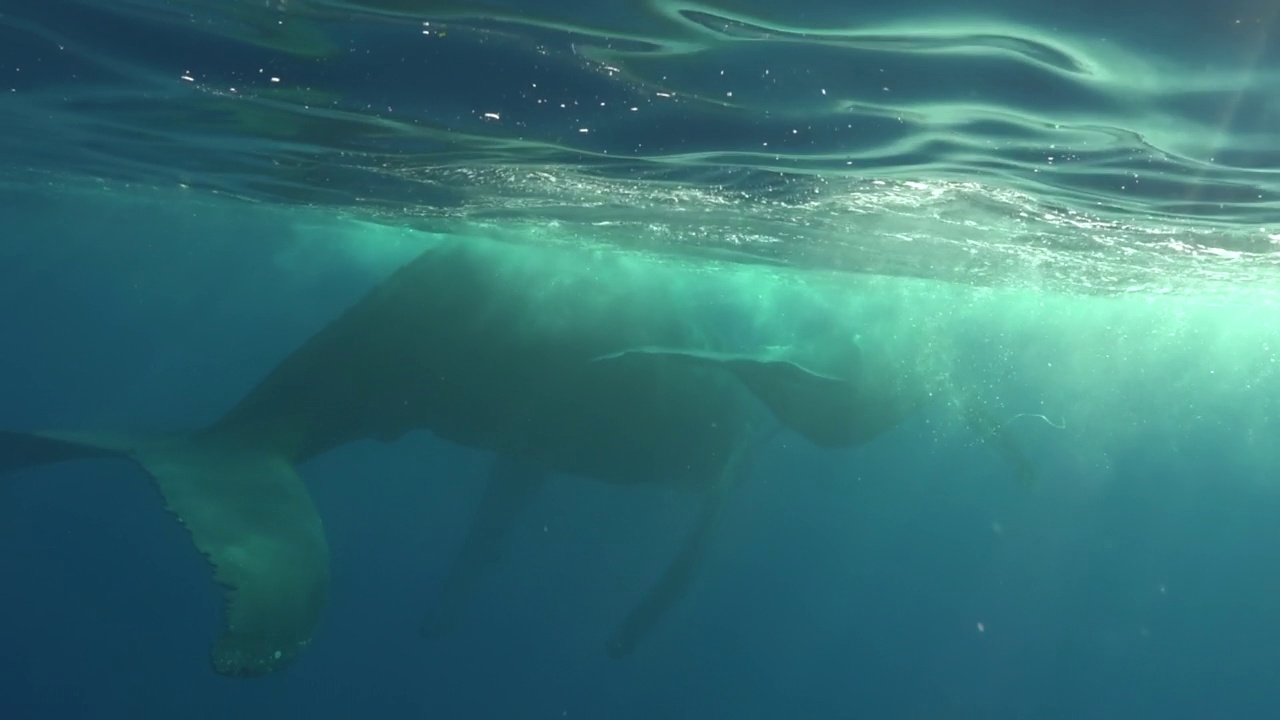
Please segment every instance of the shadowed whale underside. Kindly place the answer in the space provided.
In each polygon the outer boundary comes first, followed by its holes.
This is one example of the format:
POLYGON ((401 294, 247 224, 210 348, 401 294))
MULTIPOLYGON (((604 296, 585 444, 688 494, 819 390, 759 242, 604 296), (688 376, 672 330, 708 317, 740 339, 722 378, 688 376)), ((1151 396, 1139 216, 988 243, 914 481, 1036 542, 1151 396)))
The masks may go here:
MULTIPOLYGON (((492 451, 514 467, 535 470, 500 474, 534 483, 547 472, 562 472, 613 483, 664 483, 717 492, 732 482, 750 448, 779 423, 825 446, 852 446, 890 428, 925 399, 923 389, 867 381, 862 354, 850 337, 828 337, 802 344, 776 319, 769 296, 755 288, 717 286, 716 277, 634 257, 576 249, 449 241, 430 247, 289 355, 221 419, 203 430, 160 437, 54 432, 0 432, 0 472, 93 457, 129 457, 149 474, 226 591, 225 628, 211 650, 215 671, 232 676, 261 676, 286 665, 308 644, 328 590, 328 551, 321 520, 294 466, 345 443, 367 438, 389 441, 421 428, 456 443, 492 451), (730 314, 699 312, 710 301, 730 314)), ((684 588, 705 532, 700 521, 686 552, 619 632, 628 646, 684 588)))

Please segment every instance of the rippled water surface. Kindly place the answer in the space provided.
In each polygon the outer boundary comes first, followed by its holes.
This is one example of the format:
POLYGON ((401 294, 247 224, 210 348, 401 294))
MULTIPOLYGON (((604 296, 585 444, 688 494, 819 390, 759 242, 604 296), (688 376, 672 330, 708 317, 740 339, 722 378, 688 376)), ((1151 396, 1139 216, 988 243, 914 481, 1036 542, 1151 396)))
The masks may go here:
POLYGON ((1273 37, 1279 5, 1253 0, 1176 4, 1139 0, 841 3, 813 0, 630 1, 560 3, 385 0, 59 0, 0 5, 0 150, 13 183, 89 176, 111 182, 211 190, 263 202, 325 206, 388 223, 448 230, 480 223, 652 248, 719 253, 740 259, 1089 292, 1260 290, 1274 283, 1280 194, 1280 46, 1273 37))

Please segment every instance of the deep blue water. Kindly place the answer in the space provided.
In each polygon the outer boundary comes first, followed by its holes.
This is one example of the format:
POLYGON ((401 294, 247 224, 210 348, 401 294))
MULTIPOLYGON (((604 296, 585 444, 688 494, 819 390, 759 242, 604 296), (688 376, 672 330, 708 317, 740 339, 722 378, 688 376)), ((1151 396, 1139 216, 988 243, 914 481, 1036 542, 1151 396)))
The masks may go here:
POLYGON ((853 8, 831 1, 674 3, 354 2, 11 2, 0 3, 0 428, 192 428, 214 420, 299 344, 417 252, 423 232, 619 245, 674 257, 773 265, 802 273, 875 271, 907 283, 885 286, 886 319, 901 316, 904 332, 935 332, 961 353, 954 372, 988 379, 1041 473, 1032 488, 931 405, 866 447, 827 452, 787 432, 767 444, 726 509, 692 590, 632 658, 610 660, 604 638, 676 550, 696 508, 691 496, 659 487, 617 487, 559 475, 515 526, 512 545, 453 634, 428 642, 417 631, 480 496, 488 455, 417 432, 388 445, 364 440, 310 461, 302 469, 330 538, 333 583, 318 633, 298 662, 265 679, 219 678, 207 662, 220 611, 207 568, 142 473, 125 461, 86 461, 20 472, 0 484, 0 716, 28 718, 628 718, 1269 719, 1280 702, 1280 574, 1275 573, 1280 512, 1274 267, 1280 138, 1273 7, 1255 4, 908 2, 853 8), (964 303, 919 291, 906 278, 958 284, 964 303))

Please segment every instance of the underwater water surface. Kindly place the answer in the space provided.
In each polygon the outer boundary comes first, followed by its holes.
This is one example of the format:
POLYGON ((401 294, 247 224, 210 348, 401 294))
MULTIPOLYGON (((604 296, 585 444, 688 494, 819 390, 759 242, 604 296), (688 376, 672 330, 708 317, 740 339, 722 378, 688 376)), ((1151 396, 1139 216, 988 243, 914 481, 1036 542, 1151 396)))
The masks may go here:
MULTIPOLYGON (((222 677, 209 664, 223 609, 208 567, 145 473, 121 459, 84 459, 3 475, 0 555, 0 711, 5 717, 874 718, 1019 719, 1268 718, 1280 700, 1280 574, 1278 305, 1280 106, 1275 7, 1261 2, 907 2, 853 5, 829 0, 577 3, 368 1, 8 1, 0 13, 0 431, 187 432, 216 421, 308 339, 421 254, 437 247, 509 247, 566 264, 526 265, 529 308, 575 278, 599 289, 564 317, 517 329, 538 338, 616 307, 619 334, 634 317, 697 323, 711 363, 747 347, 791 383, 787 361, 817 371, 796 382, 845 380, 823 350, 900 368, 924 399, 869 442, 825 448, 804 431, 825 393, 768 405, 784 427, 765 436, 720 509, 688 589, 626 658, 609 656, 610 633, 678 553, 699 516, 700 494, 659 482, 611 483, 557 471, 519 514, 452 632, 432 639, 419 632, 481 505, 493 450, 423 430, 350 442, 298 466, 328 539, 329 592, 311 641, 292 663, 262 678, 222 677), (975 403, 1035 469, 1028 478, 951 410, 975 403)), ((477 367, 511 358, 501 340, 473 350, 477 367)), ((336 372, 308 392, 351 380, 336 372)))

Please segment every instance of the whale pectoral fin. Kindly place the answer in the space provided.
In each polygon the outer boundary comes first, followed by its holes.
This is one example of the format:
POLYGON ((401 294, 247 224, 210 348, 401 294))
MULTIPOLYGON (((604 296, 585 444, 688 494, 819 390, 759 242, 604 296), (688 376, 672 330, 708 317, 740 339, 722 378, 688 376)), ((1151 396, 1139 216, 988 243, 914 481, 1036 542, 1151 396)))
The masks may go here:
POLYGON ((474 515, 462 548, 450 567, 439 598, 424 620, 421 629, 423 637, 436 638, 451 630, 457 622, 480 582, 500 559, 505 549, 511 527, 540 490, 546 485, 550 475, 543 469, 500 454, 492 463, 483 495, 474 515))
POLYGON ((328 588, 328 551, 320 518, 300 478, 286 459, 270 452, 242 448, 233 444, 184 439, 148 440, 78 434, 33 434, 0 432, 0 472, 69 460, 111 456, 131 458, 152 477, 168 506, 190 533, 197 548, 213 564, 215 581, 226 590, 225 627, 210 653, 215 671, 228 676, 260 676, 286 666, 311 639, 328 588))
POLYGON ((664 572, 616 628, 606 643, 608 656, 618 659, 628 656, 668 612, 676 604, 687 594, 705 554, 712 531, 730 493, 745 476, 760 449, 777 436, 782 427, 775 427, 736 448, 713 484, 707 488, 703 503, 678 552, 664 572))
POLYGON ((610 636, 606 645, 607 654, 615 660, 631 654, 639 643, 668 612, 676 604, 684 597, 692 583, 699 565, 704 556, 712 528, 724 502, 724 492, 712 491, 706 498, 677 555, 667 567, 656 583, 650 586, 643 598, 634 606, 610 636))

